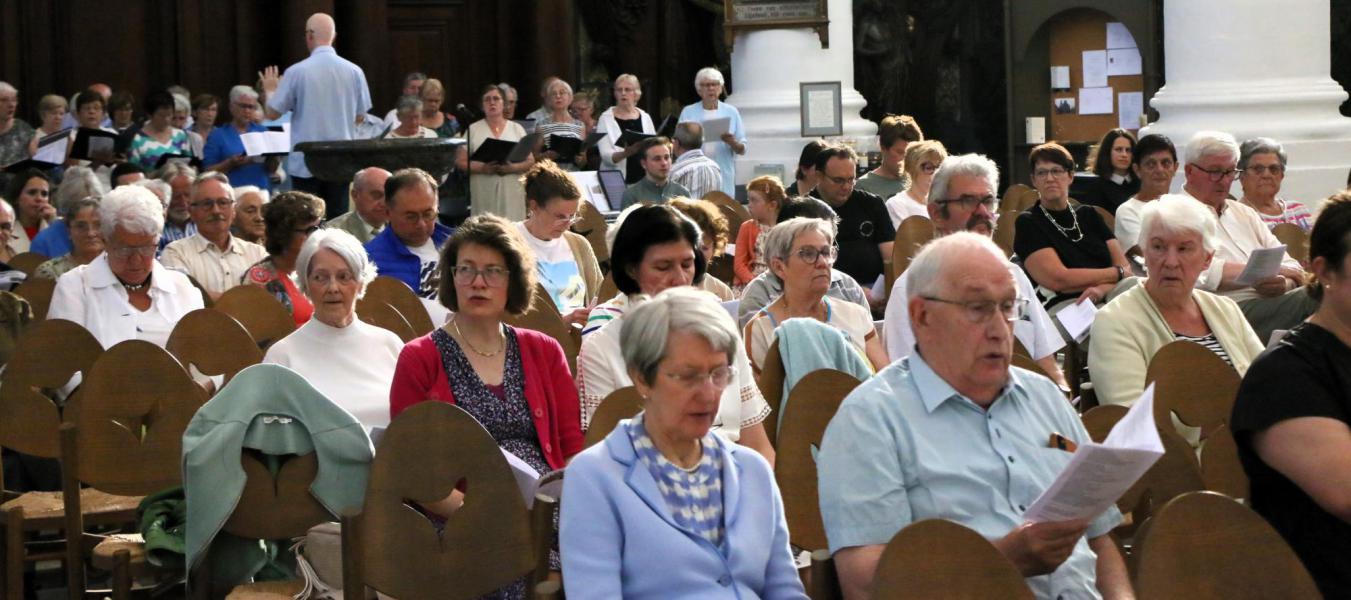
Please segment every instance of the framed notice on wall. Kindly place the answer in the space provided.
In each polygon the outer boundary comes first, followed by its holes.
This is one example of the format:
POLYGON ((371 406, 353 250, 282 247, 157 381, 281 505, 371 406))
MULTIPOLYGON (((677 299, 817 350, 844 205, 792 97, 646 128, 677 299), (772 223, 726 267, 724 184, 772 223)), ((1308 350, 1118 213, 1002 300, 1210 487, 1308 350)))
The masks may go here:
POLYGON ((829 48, 827 0, 723 0, 725 14, 724 25, 725 41, 729 50, 733 48, 735 35, 740 30, 810 28, 815 30, 820 38, 823 48, 829 48))
POLYGON ((837 82, 805 82, 800 84, 801 137, 837 136, 843 134, 842 119, 842 83, 837 82))

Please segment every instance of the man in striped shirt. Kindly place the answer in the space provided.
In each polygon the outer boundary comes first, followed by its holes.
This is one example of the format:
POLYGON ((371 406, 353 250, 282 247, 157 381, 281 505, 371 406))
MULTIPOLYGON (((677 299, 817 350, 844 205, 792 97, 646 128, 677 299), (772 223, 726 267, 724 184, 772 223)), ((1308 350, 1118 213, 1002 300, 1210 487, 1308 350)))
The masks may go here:
POLYGON ((704 155, 702 150, 703 140, 702 124, 695 122, 683 122, 678 124, 672 137, 674 154, 676 158, 670 173, 670 179, 683 186, 689 191, 691 199, 703 199, 709 192, 721 190, 722 172, 716 162, 704 155))

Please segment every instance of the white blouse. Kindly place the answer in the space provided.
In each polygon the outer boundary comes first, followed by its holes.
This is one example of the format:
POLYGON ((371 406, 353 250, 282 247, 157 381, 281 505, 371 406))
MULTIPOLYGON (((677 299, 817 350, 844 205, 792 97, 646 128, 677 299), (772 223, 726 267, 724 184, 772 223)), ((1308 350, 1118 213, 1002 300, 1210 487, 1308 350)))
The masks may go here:
POLYGON ((405 343, 392 332, 355 319, 347 327, 335 328, 313 317, 304 325, 270 347, 263 361, 288 367, 305 377, 318 391, 349 412, 367 429, 388 426, 390 419, 389 392, 399 353, 405 343))
POLYGON ((58 278, 48 313, 48 319, 65 319, 79 324, 91 333, 105 349, 125 340, 142 339, 163 346, 167 339, 167 332, 159 331, 167 324, 170 330, 187 313, 204 307, 202 295, 183 274, 167 269, 156 260, 153 264, 149 292, 151 303, 149 310, 156 315, 144 315, 129 303, 127 292, 111 270, 105 252, 90 263, 75 268, 58 278), (147 327, 152 331, 140 331, 147 327))

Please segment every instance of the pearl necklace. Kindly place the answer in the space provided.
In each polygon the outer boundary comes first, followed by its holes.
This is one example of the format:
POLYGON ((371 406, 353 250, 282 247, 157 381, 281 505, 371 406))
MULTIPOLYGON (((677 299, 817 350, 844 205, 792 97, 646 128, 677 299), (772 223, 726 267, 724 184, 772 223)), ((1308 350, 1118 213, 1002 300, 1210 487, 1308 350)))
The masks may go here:
POLYGON ((455 331, 456 335, 464 344, 468 348, 473 352, 478 355, 485 358, 490 358, 502 353, 506 346, 506 342, 505 333, 499 323, 499 331, 501 342, 501 347, 494 351, 490 352, 484 352, 475 347, 468 339, 467 337, 463 335, 458 326, 457 319, 452 319, 451 324, 455 331))
POLYGON ((131 284, 124 282, 119 278, 118 279, 119 283, 129 292, 139 292, 149 287, 151 282, 150 276, 148 276, 141 284, 131 284))
POLYGON ((1077 213, 1070 207, 1070 211, 1073 221, 1072 226, 1068 229, 1063 227, 1050 215, 1045 206, 1039 204, 1038 206, 1043 214, 1063 236, 1073 243, 1077 243, 1083 239, 1084 234, 1077 219, 1077 213), (1070 232, 1075 232, 1078 237, 1071 237, 1070 232))

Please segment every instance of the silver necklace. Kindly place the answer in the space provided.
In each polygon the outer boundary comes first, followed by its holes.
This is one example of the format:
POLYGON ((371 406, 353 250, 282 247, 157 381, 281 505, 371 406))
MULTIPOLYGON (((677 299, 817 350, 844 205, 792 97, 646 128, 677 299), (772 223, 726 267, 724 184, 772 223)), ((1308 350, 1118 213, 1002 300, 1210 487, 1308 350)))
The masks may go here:
POLYGON ((1073 243, 1077 243, 1083 239, 1084 234, 1077 219, 1077 215, 1071 206, 1070 211, 1072 218, 1073 226, 1067 229, 1063 227, 1050 215, 1045 206, 1039 204, 1038 206, 1043 214, 1063 236, 1073 243), (1071 237, 1070 232, 1075 232, 1078 237, 1071 237))

